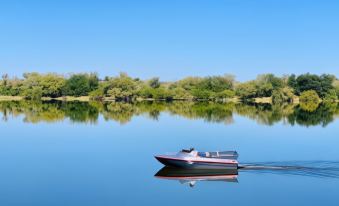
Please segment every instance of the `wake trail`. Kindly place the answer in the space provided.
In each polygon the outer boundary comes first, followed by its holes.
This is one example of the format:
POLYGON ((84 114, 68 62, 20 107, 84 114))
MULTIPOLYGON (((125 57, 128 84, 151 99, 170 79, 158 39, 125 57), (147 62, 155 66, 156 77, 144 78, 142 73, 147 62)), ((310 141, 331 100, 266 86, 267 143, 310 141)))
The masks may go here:
POLYGON ((322 178, 339 178, 339 161, 287 161, 283 162, 268 162, 246 163, 239 166, 239 172, 265 173, 285 175, 295 175, 315 177, 322 178))

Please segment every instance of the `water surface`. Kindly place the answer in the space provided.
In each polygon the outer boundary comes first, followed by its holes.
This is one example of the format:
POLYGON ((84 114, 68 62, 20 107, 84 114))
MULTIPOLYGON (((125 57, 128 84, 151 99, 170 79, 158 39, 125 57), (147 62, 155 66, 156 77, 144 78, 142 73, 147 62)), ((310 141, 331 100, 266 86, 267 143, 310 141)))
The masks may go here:
POLYGON ((179 102, 173 103, 155 102, 130 104, 122 103, 98 103, 22 102, 0 102, 0 158, 1 162, 0 179, 0 205, 175 205, 227 205, 339 205, 338 191, 339 187, 338 169, 339 153, 339 137, 338 104, 321 105, 314 112, 306 112, 297 105, 256 105, 197 103, 179 102), (191 147, 194 147, 200 150, 237 150, 240 155, 239 162, 248 165, 247 169, 239 170, 235 181, 228 181, 224 179, 209 181, 202 179, 189 186, 190 181, 161 179, 153 176, 163 167, 152 155, 191 147))

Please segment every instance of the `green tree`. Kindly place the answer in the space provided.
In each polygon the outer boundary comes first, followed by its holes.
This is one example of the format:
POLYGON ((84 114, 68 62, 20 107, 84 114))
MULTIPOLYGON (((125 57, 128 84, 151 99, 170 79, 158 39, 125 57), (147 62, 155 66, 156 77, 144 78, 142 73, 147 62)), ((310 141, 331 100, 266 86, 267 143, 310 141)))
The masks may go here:
POLYGON ((146 98, 145 99, 149 98, 153 98, 153 88, 152 88, 149 86, 145 84, 146 85, 141 86, 141 89, 140 87, 137 94, 142 98, 146 98))
POLYGON ((190 100, 194 98, 192 94, 188 91, 180 87, 172 89, 171 90, 172 95, 173 93, 173 98, 176 99, 183 99, 190 100))
POLYGON ((206 90, 212 92, 219 92, 229 89, 229 90, 233 88, 234 80, 232 77, 228 76, 213 76, 211 77, 207 77, 203 79, 197 84, 195 88, 201 90, 206 90))
POLYGON ((222 99, 233 98, 235 96, 235 92, 231 90, 227 89, 226 90, 216 93, 215 92, 214 98, 217 99, 222 99))
POLYGON ((294 89, 296 89, 297 85, 296 76, 297 75, 293 74, 289 76, 287 82, 288 86, 294 89))
POLYGON ((156 78, 153 78, 148 81, 148 85, 152 88, 159 88, 160 86, 161 85, 158 77, 154 77, 156 78))
POLYGON ((119 101, 128 101, 132 100, 137 93, 137 82, 126 74, 125 73, 121 73, 119 77, 113 78, 108 82, 108 86, 106 87, 107 91, 107 95, 119 101))
POLYGON ((30 100, 40 100, 42 96, 43 92, 42 88, 39 86, 32 86, 32 87, 25 89, 22 93, 22 95, 25 99, 30 100))
POLYGON ((334 75, 324 74, 320 76, 321 82, 321 91, 320 96, 323 97, 324 97, 334 89, 333 84, 336 79, 336 77, 334 75))
POLYGON ((6 75, 4 79, 0 81, 0 95, 11 96, 17 96, 21 93, 22 89, 22 87, 23 81, 17 78, 9 79, 7 75, 7 78, 6 75))
POLYGON ((338 99, 337 94, 335 89, 332 89, 330 90, 325 94, 324 99, 325 102, 334 102, 338 99))
POLYGON ((65 81, 64 77, 54 74, 48 74, 39 77, 38 84, 40 86, 42 90, 42 96, 49 97, 58 97, 62 96, 62 92, 63 88, 65 85, 65 81))
POLYGON ((75 96, 86 96, 90 93, 88 92, 95 90, 97 87, 97 83, 98 79, 97 79, 96 75, 80 74, 75 74, 70 77, 70 78, 66 80, 65 85, 63 89, 63 93, 64 95, 75 96))
POLYGON ((309 90, 302 92, 300 96, 300 106, 303 110, 311 112, 315 111, 318 107, 320 103, 320 99, 316 91, 312 90, 309 90))
POLYGON ((93 91, 97 89, 99 85, 99 79, 97 74, 96 73, 92 73, 88 75, 89 91, 93 91))
POLYGON ((187 91, 191 91, 196 88, 198 84, 202 81, 202 78, 198 77, 189 77, 185 78, 176 82, 169 87, 172 88, 182 88, 186 90, 187 91))
POLYGON ((26 99, 34 100, 38 100, 41 99, 42 95, 42 88, 40 84, 41 82, 41 75, 40 75, 37 73, 25 73, 23 74, 24 78, 23 83, 21 87, 21 96, 22 96, 26 99))
POLYGON ((271 83, 263 82, 264 83, 257 82, 255 86, 256 88, 256 92, 255 97, 267 97, 271 96, 274 88, 271 83))
POLYGON ((203 100, 209 100, 211 97, 213 93, 212 92, 207 90, 193 89, 191 92, 192 96, 193 94, 194 99, 203 100))
POLYGON ((284 87, 285 86, 284 81, 280 78, 277 77, 272 74, 262 74, 264 75, 259 75, 255 81, 257 93, 256 91, 256 97, 270 97, 272 94, 273 90, 278 90, 284 87))
POLYGON ((257 92, 256 85, 254 81, 249 81, 251 82, 240 83, 242 84, 237 85, 236 89, 236 93, 240 98, 244 100, 249 99, 255 98, 257 94, 257 92))
POLYGON ((8 76, 7 74, 3 74, 2 76, 2 80, 0 82, 0 95, 7 95, 8 87, 8 76))
POLYGON ((163 87, 158 87, 160 88, 154 89, 151 90, 152 94, 152 96, 154 99, 161 100, 172 100, 174 95, 171 91, 172 90, 167 90, 167 89, 163 87))
POLYGON ((90 99, 93 100, 99 101, 103 100, 105 96, 104 87, 99 87, 99 88, 93 91, 89 92, 90 99))
POLYGON ((297 83, 295 87, 295 90, 297 94, 301 94, 303 91, 312 90, 316 91, 319 96, 323 98, 332 88, 333 90, 333 86, 332 84, 335 79, 334 75, 330 75, 324 74, 320 76, 308 73, 298 76, 296 80, 297 83))
POLYGON ((286 102, 290 102, 289 103, 293 101, 293 95, 294 97, 293 91, 292 89, 288 87, 283 87, 285 88, 273 90, 272 95, 272 101, 274 104, 278 104, 286 102))
POLYGON ((271 84, 273 89, 277 89, 281 88, 285 86, 284 83, 284 82, 281 78, 274 76, 276 75, 270 74, 262 74, 264 75, 259 75, 257 78, 257 82, 261 84, 263 83, 270 84, 271 84))
POLYGON ((333 82, 333 86, 336 92, 338 100, 339 98, 339 80, 337 79, 333 82))
POLYGON ((3 74, 2 76, 2 80, 1 84, 4 86, 7 86, 9 80, 8 75, 9 74, 3 74))
POLYGON ((194 99, 203 100, 209 100, 212 96, 213 94, 214 96, 214 93, 208 90, 197 89, 193 89, 191 92, 192 96, 193 94, 194 99))

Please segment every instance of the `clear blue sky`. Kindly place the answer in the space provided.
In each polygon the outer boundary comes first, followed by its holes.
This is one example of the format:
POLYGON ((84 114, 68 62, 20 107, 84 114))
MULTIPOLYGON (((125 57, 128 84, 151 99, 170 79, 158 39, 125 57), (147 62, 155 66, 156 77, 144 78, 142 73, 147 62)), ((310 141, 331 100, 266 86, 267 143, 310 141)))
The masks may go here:
POLYGON ((107 1, 99 0, 87 1, 57 0, 59 1, 31 0, 22 1, 14 0, 2 0, 0 7, 0 73, 21 76, 22 73, 32 71, 62 73, 96 71, 102 76, 118 74, 120 70, 142 78, 157 76, 164 80, 173 80, 192 75, 202 76, 229 73, 235 74, 240 81, 255 78, 257 74, 270 72, 279 75, 289 73, 331 73, 339 76, 339 1, 317 0, 312 1, 308 0, 219 0, 179 0, 159 1, 141 0, 107 1))

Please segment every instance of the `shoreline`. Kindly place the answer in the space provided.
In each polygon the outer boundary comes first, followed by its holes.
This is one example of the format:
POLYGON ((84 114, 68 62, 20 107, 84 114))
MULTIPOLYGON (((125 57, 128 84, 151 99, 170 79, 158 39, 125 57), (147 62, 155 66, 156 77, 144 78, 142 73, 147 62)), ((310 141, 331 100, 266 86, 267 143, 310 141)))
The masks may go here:
MULTIPOLYGON (((90 96, 82 96, 78 97, 70 96, 66 96, 62 97, 58 97, 56 98, 48 97, 43 97, 42 96, 41 101, 49 101, 53 100, 62 101, 78 101, 83 102, 98 101, 96 100, 92 100, 91 101, 90 96)), ((25 100, 24 97, 20 96, 0 96, 0 101, 18 101, 25 100)), ((166 99, 157 99, 149 98, 145 99, 143 98, 137 97, 135 101, 166 101, 166 99)), ((196 100, 190 99, 174 99, 171 101, 185 101, 189 102, 195 101, 193 102, 205 101, 209 101, 211 100, 200 99, 196 100)), ((221 101, 217 101, 220 102, 235 102, 233 103, 241 102, 241 101, 238 97, 234 97, 234 98, 225 99, 221 101)), ((115 102, 116 100, 109 97, 106 97, 102 100, 99 101, 106 102, 115 102)))
MULTIPOLYGON (((91 101, 90 96, 82 96, 78 97, 70 96, 66 96, 62 97, 58 97, 56 98, 48 97, 43 97, 42 96, 41 101, 51 101, 53 100, 70 102, 74 101, 85 102, 98 101, 96 100, 92 100, 91 101)), ((258 98, 254 98, 252 101, 253 103, 264 104, 273 104, 272 101, 272 97, 262 97, 258 98)), ((21 96, 0 96, 0 102, 3 101, 17 101, 26 100, 21 96)), ((218 101, 214 101, 212 102, 221 103, 238 103, 242 102, 240 98, 236 96, 236 97, 225 99, 218 101)), ((200 99, 196 100, 190 99, 174 99, 170 101, 177 101, 198 102, 208 102, 212 100, 200 99)), ((145 99, 141 98, 136 98, 136 102, 147 101, 166 101, 166 99, 157 99, 149 98, 145 99)), ((105 97, 101 102, 115 102, 115 99, 113 99, 109 97, 105 97)), ((298 104, 299 102, 299 97, 295 96, 292 103, 294 104, 298 104)), ((334 101, 339 103, 339 100, 334 101)))

